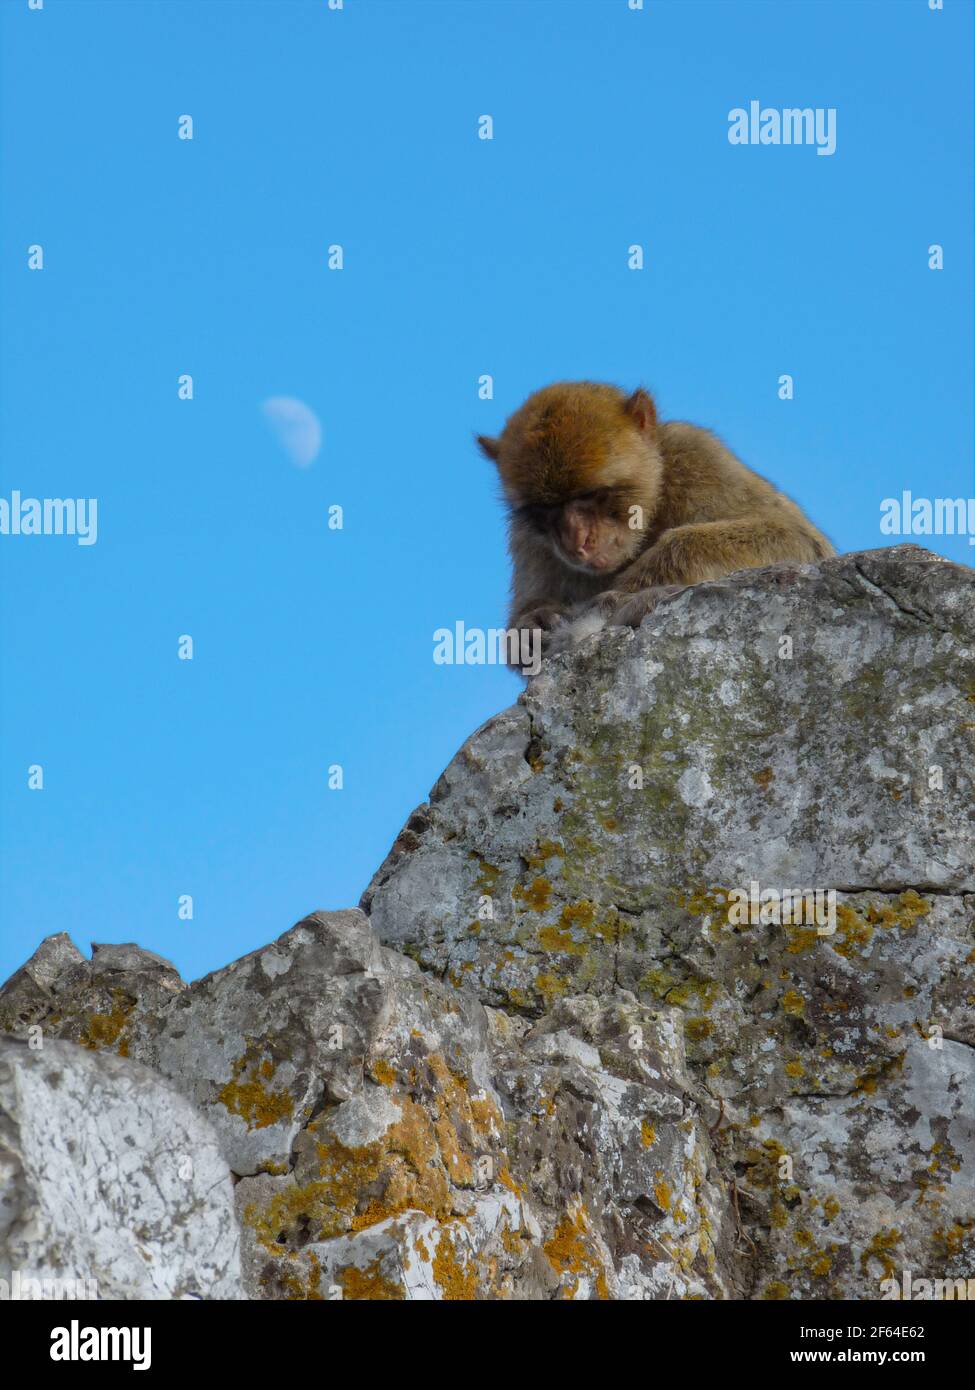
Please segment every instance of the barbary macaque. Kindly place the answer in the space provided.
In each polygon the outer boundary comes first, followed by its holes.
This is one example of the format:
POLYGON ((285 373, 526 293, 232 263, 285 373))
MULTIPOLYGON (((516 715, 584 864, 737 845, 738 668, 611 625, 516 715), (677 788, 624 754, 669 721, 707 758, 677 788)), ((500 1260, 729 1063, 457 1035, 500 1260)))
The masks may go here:
POLYGON ((554 384, 535 392, 508 420, 499 438, 477 436, 482 451, 496 462, 510 515, 509 549, 514 563, 509 628, 551 630, 571 609, 597 596, 615 621, 637 625, 664 593, 741 570, 783 561, 815 562, 836 552, 793 501, 743 464, 709 431, 681 421, 659 422, 652 397, 641 388, 628 395, 613 385, 574 381, 554 384))

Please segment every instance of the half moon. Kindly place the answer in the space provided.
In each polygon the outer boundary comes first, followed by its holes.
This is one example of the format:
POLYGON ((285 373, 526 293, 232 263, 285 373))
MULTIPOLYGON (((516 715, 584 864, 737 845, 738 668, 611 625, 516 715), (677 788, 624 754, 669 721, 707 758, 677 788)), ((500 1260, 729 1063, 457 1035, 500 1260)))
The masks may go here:
POLYGON ((320 423, 314 412, 300 399, 289 397, 271 397, 262 402, 261 409, 269 426, 282 448, 298 468, 308 468, 319 454, 322 440, 322 431, 320 423))

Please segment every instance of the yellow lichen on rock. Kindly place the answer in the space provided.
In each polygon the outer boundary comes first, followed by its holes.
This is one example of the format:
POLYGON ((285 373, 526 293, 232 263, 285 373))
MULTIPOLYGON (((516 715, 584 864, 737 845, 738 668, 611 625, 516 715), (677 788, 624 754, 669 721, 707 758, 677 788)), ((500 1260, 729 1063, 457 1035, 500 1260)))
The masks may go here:
POLYGON ((275 1075, 275 1064, 267 1057, 258 1063, 245 1057, 237 1060, 233 1067, 233 1079, 227 1082, 218 1094, 217 1099, 231 1113, 240 1116, 245 1122, 249 1130, 258 1130, 292 1118, 294 1111, 294 1100, 288 1089, 271 1090, 267 1084, 275 1075), (244 1073, 249 1067, 251 1074, 245 1078, 244 1073))

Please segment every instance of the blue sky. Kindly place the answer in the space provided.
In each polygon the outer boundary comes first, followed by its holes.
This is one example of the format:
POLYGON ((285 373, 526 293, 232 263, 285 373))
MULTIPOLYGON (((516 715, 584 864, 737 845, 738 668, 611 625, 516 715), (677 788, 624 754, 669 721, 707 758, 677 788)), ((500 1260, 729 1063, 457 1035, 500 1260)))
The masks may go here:
MULTIPOLYGON (((842 550, 880 545, 880 500, 905 488, 926 497, 972 495, 972 4, 953 0, 933 14, 924 0, 649 0, 640 13, 619 0, 350 0, 336 13, 321 0, 44 0, 3 0, 2 49, 0 495, 98 497, 98 541, 0 535, 2 625, 0 980, 53 931, 68 930, 77 942, 138 940, 194 977, 266 942, 310 910, 354 905, 405 819, 470 731, 516 698, 521 683, 499 668, 434 666, 432 632, 441 625, 496 626, 505 616, 507 568, 496 482, 471 435, 494 430, 529 391, 554 379, 586 377, 653 389, 661 415, 703 423, 803 504, 842 550), (727 112, 754 99, 766 106, 836 107, 837 150, 729 145, 727 112), (297 396, 320 417, 324 444, 311 468, 297 469, 266 426, 259 404, 270 396, 297 396), (647 248, 643 272, 626 269, 631 243, 647 248), (927 246, 945 245, 945 270, 928 270, 927 246), (344 270, 327 270, 328 245, 343 245, 344 270), (44 270, 27 270, 29 245, 44 245, 44 270), (777 398, 780 374, 795 376, 795 400, 777 398), (193 374, 194 400, 177 399, 179 374, 193 374), (495 377, 494 401, 477 399, 481 373, 495 377), (177 660, 179 635, 193 635, 194 660, 177 660), (480 115, 494 117, 494 141, 476 138, 480 115), (32 764, 44 766, 44 791, 27 789, 32 764), (194 140, 176 138, 182 114, 193 115, 194 140), (328 790, 331 763, 343 765, 344 789, 328 790), (181 894, 194 896, 193 921, 177 917, 181 894), (344 507, 344 530, 327 529, 332 504, 344 507)), ((932 549, 971 563, 965 538, 933 538, 932 549)))

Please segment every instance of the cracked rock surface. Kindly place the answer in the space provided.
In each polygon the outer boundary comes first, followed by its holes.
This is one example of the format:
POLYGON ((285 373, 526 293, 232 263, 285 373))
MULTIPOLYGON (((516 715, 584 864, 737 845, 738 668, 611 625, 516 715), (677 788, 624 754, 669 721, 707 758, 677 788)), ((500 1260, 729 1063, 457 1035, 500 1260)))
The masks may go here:
POLYGON ((975 1042, 975 572, 911 546, 839 557, 817 566, 777 566, 686 589, 663 602, 635 631, 580 618, 518 703, 473 734, 411 818, 362 900, 380 937, 500 1010, 543 1019, 573 996, 609 998, 628 990, 647 1008, 676 1011, 694 1083, 713 1099, 717 1164, 736 1201, 736 1249, 750 1252, 739 1289, 758 1297, 876 1297, 879 1280, 907 1268, 936 1277, 974 1276, 975 1042), (836 892, 832 924, 733 918, 734 895, 752 886, 774 899, 792 890, 836 892))
MULTIPOLYGON (((242 1294, 238 1229, 234 1216, 231 1176, 212 1129, 187 1100, 146 1069, 116 1056, 46 1039, 40 1049, 6 1039, 0 1041, 0 1280, 7 1298, 16 1280, 56 1280, 75 1297, 110 1299, 240 1298, 242 1294)), ((43 1285, 20 1297, 40 1297, 43 1285)))
MULTIPOLYGON (((672 594, 635 631, 583 614, 518 702, 469 738, 400 835, 356 910, 312 914, 271 944, 190 985, 166 962, 134 946, 98 946, 88 962, 64 935, 50 937, 0 992, 0 1030, 21 1039, 40 1028, 46 1050, 159 1075, 201 1114, 234 1176, 245 1291, 250 1298, 457 1299, 877 1298, 886 1278, 975 1278, 975 823, 972 788, 975 705, 975 573, 910 546, 746 573, 672 594), (790 893, 819 895, 826 914, 789 920, 790 893)), ((54 1190, 45 1192, 49 1224, 66 1222, 54 1190)))

